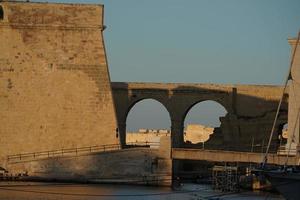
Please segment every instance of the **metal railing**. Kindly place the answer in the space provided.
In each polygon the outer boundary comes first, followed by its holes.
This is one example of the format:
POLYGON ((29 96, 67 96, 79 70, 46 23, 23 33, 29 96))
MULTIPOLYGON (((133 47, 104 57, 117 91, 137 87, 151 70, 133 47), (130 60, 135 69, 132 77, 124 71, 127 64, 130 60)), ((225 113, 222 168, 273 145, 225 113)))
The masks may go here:
MULTIPOLYGON (((68 148, 64 149, 45 151, 35 152, 29 153, 25 153, 10 155, 7 156, 7 161, 10 163, 15 162, 19 162, 31 160, 35 160, 39 159, 56 157, 71 156, 83 155, 87 154, 103 152, 106 152, 123 149, 122 148, 120 144, 108 144, 106 145, 100 145, 85 147, 68 148)), ((159 143, 155 142, 137 142, 135 143, 127 143, 131 148, 138 147, 159 147, 159 143)))

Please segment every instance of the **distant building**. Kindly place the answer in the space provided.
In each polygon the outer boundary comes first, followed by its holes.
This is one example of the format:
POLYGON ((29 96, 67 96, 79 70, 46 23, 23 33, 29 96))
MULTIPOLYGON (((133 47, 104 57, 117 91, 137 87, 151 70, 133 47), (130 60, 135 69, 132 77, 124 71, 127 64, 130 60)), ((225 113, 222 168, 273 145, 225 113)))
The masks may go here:
POLYGON ((200 143, 206 142, 209 138, 212 133, 213 135, 214 130, 215 129, 211 127, 207 127, 203 125, 197 124, 188 124, 184 133, 184 141, 187 142, 195 144, 200 143))
MULTIPOLYGON (((139 129, 138 132, 127 132, 126 135, 126 142, 127 144, 134 143, 143 143, 147 142, 152 143, 159 143, 162 136, 171 136, 171 131, 167 129, 139 129)), ((193 144, 206 142, 209 138, 212 133, 213 135, 214 128, 198 124, 188 124, 184 133, 184 141, 189 143, 193 143, 193 144)))
POLYGON ((159 143, 162 136, 171 136, 171 131, 166 129, 139 129, 139 131, 137 132, 127 132, 126 135, 126 142, 127 144, 134 143, 143 143, 147 142, 152 143, 159 143))

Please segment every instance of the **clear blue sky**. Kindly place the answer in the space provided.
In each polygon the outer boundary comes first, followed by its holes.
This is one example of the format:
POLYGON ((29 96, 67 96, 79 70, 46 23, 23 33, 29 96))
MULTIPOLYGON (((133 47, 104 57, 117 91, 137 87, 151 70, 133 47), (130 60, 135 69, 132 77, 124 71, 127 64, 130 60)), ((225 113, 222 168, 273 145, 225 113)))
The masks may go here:
POLYGON ((112 81, 139 81, 162 82, 196 82, 262 84, 281 84, 287 71, 289 59, 289 46, 287 42, 287 37, 295 37, 300 27, 300 0, 90 0, 86 1, 80 0, 57 0, 54 2, 102 3, 105 7, 105 23, 108 27, 105 31, 105 38, 112 81))
MULTIPOLYGON (((108 27, 105 31, 105 39, 111 76, 112 81, 170 82, 195 82, 249 84, 282 84, 288 69, 290 51, 287 38, 296 36, 300 28, 300 0, 90 0, 86 1, 72 0, 57 0, 56 2, 100 3, 105 5, 105 23, 108 27)), ((152 121, 162 122, 159 113, 152 121)), ((139 116, 143 116, 145 112, 140 112, 139 116)), ((156 112, 161 112, 159 107, 156 112)))

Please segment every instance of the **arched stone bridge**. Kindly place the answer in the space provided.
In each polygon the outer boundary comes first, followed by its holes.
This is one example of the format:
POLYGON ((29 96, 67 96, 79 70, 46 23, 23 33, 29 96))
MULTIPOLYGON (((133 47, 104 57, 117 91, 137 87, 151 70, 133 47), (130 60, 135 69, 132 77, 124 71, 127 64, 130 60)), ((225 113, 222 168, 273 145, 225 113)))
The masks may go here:
MULTIPOLYGON (((278 86, 254 85, 194 84, 156 83, 136 83, 112 82, 112 87, 118 123, 120 139, 123 146, 125 145, 126 135, 126 122, 127 116, 131 108, 138 102, 145 99, 153 99, 159 101, 166 108, 169 113, 171 121, 171 127, 172 147, 186 147, 189 145, 184 143, 183 137, 184 121, 185 117, 189 110, 197 103, 207 100, 211 100, 220 103, 228 112, 226 116, 220 119, 221 125, 209 140, 207 144, 215 148, 238 150, 246 150, 245 147, 250 145, 253 137, 257 141, 267 140, 270 132, 280 97, 282 92, 282 87, 278 86)), ((283 126, 287 121, 287 104, 288 96, 285 94, 284 102, 280 112, 279 119, 276 128, 276 133, 280 132, 283 126)), ((276 140, 278 134, 275 134, 274 141, 276 140)))

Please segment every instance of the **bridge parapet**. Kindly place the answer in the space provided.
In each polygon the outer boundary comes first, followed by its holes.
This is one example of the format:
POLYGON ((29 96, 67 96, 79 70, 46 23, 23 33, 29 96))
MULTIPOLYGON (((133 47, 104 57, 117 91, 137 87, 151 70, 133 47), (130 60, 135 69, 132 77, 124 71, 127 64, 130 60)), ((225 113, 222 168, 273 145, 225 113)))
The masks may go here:
MULTIPOLYGON (((263 161, 262 160, 264 154, 260 153, 246 152, 226 151, 218 150, 205 150, 193 149, 177 148, 173 148, 172 151, 172 159, 187 160, 203 160, 211 162, 216 162, 249 163, 255 163, 259 164, 263 161)), ((270 154, 268 156, 268 164, 283 165, 285 164, 286 160, 288 165, 299 165, 300 160, 300 156, 290 155, 288 159, 288 161, 286 155, 270 154)))

